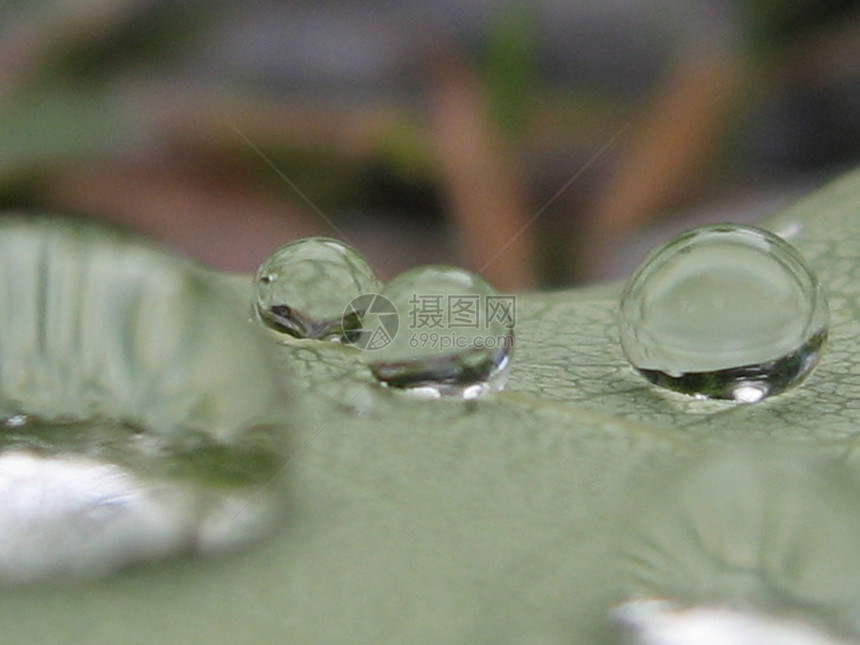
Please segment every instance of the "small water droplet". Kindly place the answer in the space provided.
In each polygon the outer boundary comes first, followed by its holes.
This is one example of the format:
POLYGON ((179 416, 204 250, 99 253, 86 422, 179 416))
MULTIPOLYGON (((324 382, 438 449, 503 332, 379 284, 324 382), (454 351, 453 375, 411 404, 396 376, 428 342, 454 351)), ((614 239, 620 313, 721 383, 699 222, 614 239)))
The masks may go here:
POLYGON ((400 275, 386 286, 381 295, 393 306, 400 318, 396 334, 385 342, 364 350, 365 359, 375 377, 384 384, 405 390, 420 398, 437 398, 449 396, 472 400, 488 391, 502 389, 510 366, 515 318, 515 297, 498 294, 481 278, 464 270, 452 267, 430 266, 415 269, 400 275))
POLYGON ((701 227, 683 234, 651 253, 633 274, 622 293, 619 325, 622 348, 630 363, 651 382, 685 394, 748 403, 791 389, 807 378, 817 364, 827 336, 828 312, 825 294, 800 254, 784 240, 762 229, 746 225, 722 224, 701 227))
POLYGON ((349 302, 361 294, 378 292, 382 287, 367 262, 357 251, 345 243, 325 237, 312 237, 295 241, 282 246, 266 259, 256 272, 254 310, 259 321, 268 328, 280 334, 294 337, 340 341, 352 326, 357 326, 360 321, 343 316, 349 302))

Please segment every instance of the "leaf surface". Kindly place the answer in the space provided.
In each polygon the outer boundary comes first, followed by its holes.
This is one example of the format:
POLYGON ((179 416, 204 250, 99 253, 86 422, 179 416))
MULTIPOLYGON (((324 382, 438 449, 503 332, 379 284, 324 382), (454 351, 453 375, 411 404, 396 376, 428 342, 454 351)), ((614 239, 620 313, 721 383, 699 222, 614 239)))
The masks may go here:
MULTIPOLYGON (((832 332, 820 367, 800 389, 751 406, 701 402, 655 391, 624 362, 617 339, 616 314, 620 285, 522 296, 518 301, 517 344, 509 386, 504 392, 475 401, 416 401, 376 386, 352 349, 309 342, 271 345, 295 394, 295 455, 288 465, 294 494, 289 520, 281 532, 255 550, 221 559, 175 561, 127 572, 97 583, 0 591, 0 622, 6 642, 87 643, 405 643, 601 643, 607 609, 618 599, 615 541, 627 529, 631 493, 646 474, 664 469, 704 445, 734 445, 752 439, 787 442, 804 450, 836 455, 851 463, 860 421, 860 392, 858 300, 860 289, 860 172, 854 172, 767 223, 770 229, 789 238, 811 264, 829 293, 832 332)), ((238 288, 225 279, 224 289, 238 288)))

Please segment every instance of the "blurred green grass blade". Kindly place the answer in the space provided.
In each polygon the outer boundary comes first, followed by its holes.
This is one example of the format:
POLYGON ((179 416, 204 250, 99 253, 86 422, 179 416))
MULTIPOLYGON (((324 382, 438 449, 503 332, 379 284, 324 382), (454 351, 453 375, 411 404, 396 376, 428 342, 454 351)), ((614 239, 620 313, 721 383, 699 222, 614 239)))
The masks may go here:
POLYGON ((512 137, 522 132, 528 121, 530 105, 537 87, 536 80, 538 76, 537 65, 539 46, 536 11, 530 4, 516 0, 511 0, 501 5, 487 29, 483 58, 484 75, 491 114, 505 133, 512 137))

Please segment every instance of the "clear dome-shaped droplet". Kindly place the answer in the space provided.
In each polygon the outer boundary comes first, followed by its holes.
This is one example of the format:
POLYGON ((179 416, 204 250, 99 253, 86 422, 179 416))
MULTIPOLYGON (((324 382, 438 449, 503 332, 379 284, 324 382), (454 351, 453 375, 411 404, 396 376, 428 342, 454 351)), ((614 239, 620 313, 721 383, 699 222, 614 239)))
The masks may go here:
POLYGON ((349 329, 360 324, 357 319, 343 316, 345 308, 353 299, 362 294, 379 292, 381 286, 367 262, 357 251, 343 242, 323 237, 312 237, 295 241, 280 247, 262 263, 255 276, 255 311, 258 319, 267 327, 277 332, 298 338, 322 339, 340 341, 349 329))
POLYGON ((132 564, 179 555, 218 552, 256 541, 283 516, 285 485, 281 472, 290 455, 285 425, 297 417, 257 327, 246 320, 203 271, 127 235, 77 219, 43 217, 0 218, 0 468, 0 585, 70 576, 95 577, 132 564))
MULTIPOLYGON (((692 607, 726 607, 771 617, 775 621, 790 616, 838 630, 860 630, 860 542, 855 538, 860 531, 860 483, 854 470, 843 463, 791 447, 749 444, 701 453, 676 465, 662 469, 632 486, 624 530, 619 536, 619 596, 631 604, 626 611, 640 604, 670 603, 681 609, 692 607)), ((656 627, 656 613, 642 624, 656 627)))
POLYGON ((396 334, 380 334, 380 329, 384 330, 386 318, 381 314, 375 318, 367 315, 364 319, 365 359, 376 378, 390 387, 402 388, 427 398, 454 396, 468 399, 476 397, 489 390, 497 390, 503 387, 511 356, 515 318, 515 297, 498 294, 480 277, 458 268, 438 266, 416 268, 401 275, 386 286, 382 295, 399 317, 396 334))
POLYGON ((652 383, 677 391, 701 397, 753 402, 797 386, 817 365, 827 335, 828 313, 824 292, 798 252, 782 239, 757 227, 729 224, 704 226, 682 234, 650 254, 633 274, 622 293, 619 338, 629 362, 652 383))

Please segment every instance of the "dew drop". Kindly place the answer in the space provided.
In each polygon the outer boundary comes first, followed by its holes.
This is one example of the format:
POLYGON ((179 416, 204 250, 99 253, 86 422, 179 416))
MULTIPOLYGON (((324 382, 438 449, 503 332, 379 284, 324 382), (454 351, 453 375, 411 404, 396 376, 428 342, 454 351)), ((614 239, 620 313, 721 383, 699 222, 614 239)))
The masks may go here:
MULTIPOLYGON (((503 389, 510 363, 515 319, 515 297, 498 294, 481 278, 462 269, 440 266, 429 266, 415 269, 400 275, 387 285, 381 294, 398 316, 398 324, 394 334, 387 334, 387 341, 364 346, 364 357, 377 380, 386 385, 405 390, 417 397, 431 399, 446 397, 473 399, 489 391, 503 389)), ((366 337, 378 336, 372 326, 384 324, 381 317, 377 324, 365 318, 366 337)))
POLYGON ((257 318, 263 325, 279 334, 299 338, 332 340, 339 342, 347 331, 359 324, 358 319, 343 316, 345 308, 353 299, 363 294, 380 292, 381 286, 369 265, 357 251, 343 242, 323 237, 311 237, 292 242, 280 247, 262 263, 255 276, 255 292, 254 309, 257 318))
POLYGON ((747 225, 721 224, 701 227, 682 234, 649 255, 630 278, 622 294, 619 324, 622 348, 630 363, 653 384, 700 398, 727 399, 747 404, 795 387, 809 375, 817 364, 827 336, 828 312, 825 294, 800 254, 784 240, 764 230, 747 225))
POLYGON ((181 555, 219 552, 252 543, 274 528, 283 516, 285 485, 281 472, 290 455, 286 433, 293 409, 281 381, 269 363, 268 352, 257 327, 249 323, 196 266, 157 251, 135 238, 82 220, 46 217, 0 218, 0 419, 0 584, 20 584, 55 578, 100 576, 130 565, 181 555))
MULTIPOLYGON (((860 483, 852 470, 841 463, 784 447, 765 447, 751 444, 700 454, 675 467, 666 469, 639 483, 631 494, 629 521, 622 537, 619 557, 621 586, 619 595, 628 603, 628 615, 648 618, 644 624, 656 628, 662 618, 672 618, 673 624, 706 624, 705 619, 686 621, 696 613, 652 612, 654 599, 663 599, 678 607, 728 607, 772 617, 793 617, 836 633, 856 631, 860 610, 860 544, 855 538, 860 529, 860 483)), ((726 615, 728 626, 735 619, 726 615)), ((655 643, 675 643, 657 639, 655 643)))

